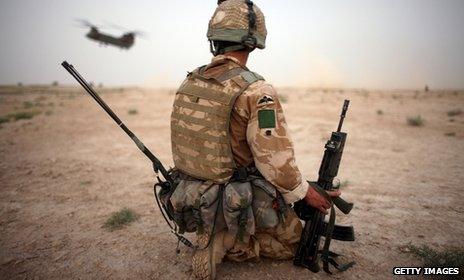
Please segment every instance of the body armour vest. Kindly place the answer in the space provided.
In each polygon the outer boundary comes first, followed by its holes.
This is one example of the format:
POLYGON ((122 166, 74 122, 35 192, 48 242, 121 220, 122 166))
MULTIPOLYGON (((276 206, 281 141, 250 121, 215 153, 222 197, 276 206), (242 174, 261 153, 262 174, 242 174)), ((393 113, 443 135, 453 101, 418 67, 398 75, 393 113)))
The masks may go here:
POLYGON ((203 76, 204 66, 188 74, 186 79, 176 93, 171 119, 171 136, 173 160, 176 168, 189 175, 199 179, 210 180, 216 183, 226 183, 234 173, 235 164, 230 142, 230 133, 229 129, 231 114, 236 98, 241 94, 253 83, 264 78, 243 68, 232 68, 216 78, 207 77, 203 76))

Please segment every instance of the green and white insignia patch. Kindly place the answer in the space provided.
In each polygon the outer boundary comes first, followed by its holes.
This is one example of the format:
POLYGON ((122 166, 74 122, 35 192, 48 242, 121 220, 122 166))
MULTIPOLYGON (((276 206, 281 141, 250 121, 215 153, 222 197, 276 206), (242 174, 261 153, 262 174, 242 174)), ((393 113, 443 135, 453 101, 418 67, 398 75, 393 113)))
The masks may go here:
POLYGON ((275 110, 273 109, 263 109, 258 111, 258 121, 259 127, 260 129, 267 128, 275 128, 276 126, 276 119, 275 110))

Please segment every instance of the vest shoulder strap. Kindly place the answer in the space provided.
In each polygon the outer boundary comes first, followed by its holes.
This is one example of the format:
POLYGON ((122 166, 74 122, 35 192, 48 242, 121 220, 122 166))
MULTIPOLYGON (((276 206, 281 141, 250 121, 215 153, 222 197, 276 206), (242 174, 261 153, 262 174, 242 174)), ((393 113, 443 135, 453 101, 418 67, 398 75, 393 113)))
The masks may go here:
POLYGON ((260 75, 254 72, 250 71, 245 71, 240 74, 244 80, 245 80, 250 84, 252 84, 260 80, 264 80, 264 78, 260 75))
POLYGON ((203 75, 206 65, 196 68, 193 72, 189 72, 188 76, 202 80, 211 82, 213 79, 217 82, 222 83, 226 81, 235 77, 240 76, 250 85, 260 80, 266 80, 262 76, 245 68, 239 67, 233 68, 225 72, 218 77, 214 78, 208 78, 203 75))
POLYGON ((233 78, 237 76, 246 71, 246 70, 240 67, 236 67, 238 68, 233 68, 223 73, 223 74, 216 78, 217 81, 221 82, 221 83, 225 81, 233 78))

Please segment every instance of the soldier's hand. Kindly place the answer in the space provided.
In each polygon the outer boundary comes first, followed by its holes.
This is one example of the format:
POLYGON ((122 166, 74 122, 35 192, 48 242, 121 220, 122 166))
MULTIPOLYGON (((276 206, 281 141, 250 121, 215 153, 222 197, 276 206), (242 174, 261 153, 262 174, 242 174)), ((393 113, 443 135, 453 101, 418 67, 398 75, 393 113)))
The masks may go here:
MULTIPOLYGON (((328 215, 328 210, 331 206, 330 202, 323 196, 313 188, 314 187, 309 186, 307 193, 304 199, 311 206, 317 209, 323 213, 328 215)), ((337 197, 341 195, 340 189, 335 191, 327 191, 327 194, 331 197, 337 197)))

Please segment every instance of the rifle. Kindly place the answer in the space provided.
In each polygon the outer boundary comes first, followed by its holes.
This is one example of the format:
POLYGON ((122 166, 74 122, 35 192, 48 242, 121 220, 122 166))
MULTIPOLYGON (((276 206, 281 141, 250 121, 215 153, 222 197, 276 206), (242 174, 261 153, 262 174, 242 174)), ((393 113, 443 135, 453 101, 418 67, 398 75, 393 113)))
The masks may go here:
POLYGON ((331 208, 329 221, 325 223, 324 219, 325 215, 318 210, 309 206, 303 199, 294 204, 294 209, 299 218, 305 221, 305 224, 293 262, 294 265, 304 267, 313 272, 319 272, 320 268, 318 263, 320 253, 323 263, 323 267, 324 271, 330 274, 329 263, 341 271, 348 269, 356 263, 352 262, 344 265, 339 265, 334 259, 338 254, 334 253, 329 250, 331 239, 346 241, 354 241, 354 230, 352 226, 343 226, 335 225, 335 210, 333 204, 345 214, 349 214, 354 204, 347 202, 339 197, 333 198, 332 201, 325 191, 335 190, 340 186, 333 184, 334 179, 337 175, 347 136, 347 134, 341 131, 343 123, 350 101, 345 99, 337 131, 332 133, 331 137, 325 145, 325 149, 323 159, 320 166, 319 175, 317 182, 307 182, 313 187, 322 195, 333 202, 331 208), (322 235, 326 237, 322 251, 319 250, 320 239, 322 235))
POLYGON ((145 154, 152 163, 155 174, 158 181, 154 186, 154 193, 157 204, 163 217, 171 229, 172 233, 177 237, 179 241, 189 247, 194 247, 191 242, 177 232, 177 227, 172 225, 168 220, 168 218, 173 222, 173 218, 170 211, 166 205, 160 202, 159 195, 156 190, 157 186, 161 188, 160 193, 170 193, 175 187, 175 182, 171 175, 173 170, 166 170, 162 163, 137 137, 120 119, 87 82, 77 71, 73 66, 64 60, 61 64, 78 82, 86 91, 104 110, 116 123, 134 142, 139 149, 145 154), (164 180, 159 177, 160 172, 164 180))

